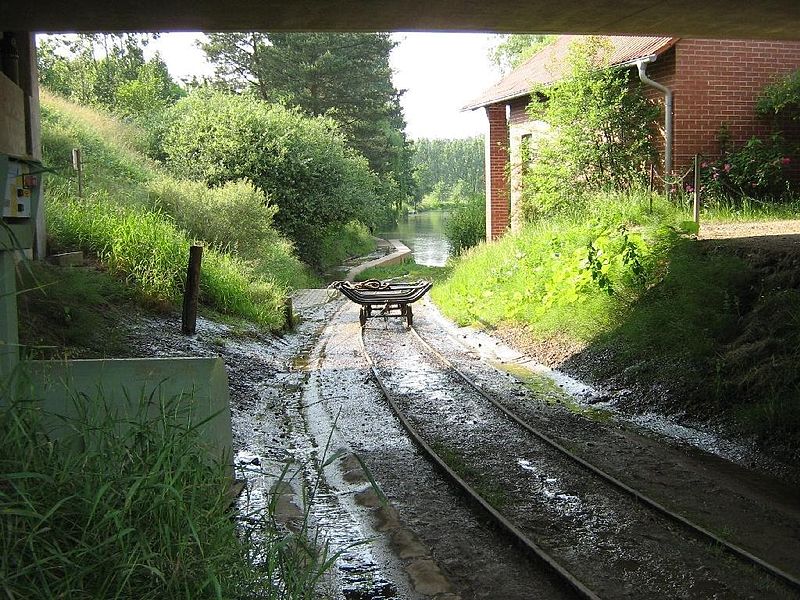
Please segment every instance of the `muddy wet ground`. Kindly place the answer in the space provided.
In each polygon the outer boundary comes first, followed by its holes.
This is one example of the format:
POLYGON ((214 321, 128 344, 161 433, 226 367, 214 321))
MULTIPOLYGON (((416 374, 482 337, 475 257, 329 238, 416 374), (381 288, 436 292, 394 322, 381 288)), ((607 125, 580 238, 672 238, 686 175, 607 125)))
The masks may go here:
MULTIPOLYGON (((302 320, 294 332, 276 337, 200 320, 197 337, 180 337, 178 319, 142 319, 131 332, 133 345, 152 355, 222 355, 229 373, 237 466, 250 485, 242 501, 259 507, 277 492, 280 517, 292 528, 308 524, 339 556, 323 591, 332 598, 564 598, 572 596, 464 502, 416 450, 390 412, 370 376, 360 348, 357 307, 329 297, 324 289, 299 294, 293 303, 302 320), (288 463, 288 472, 279 483, 278 472, 288 463)), ((638 487, 671 502, 673 506, 787 570, 800 571, 800 508, 796 492, 769 478, 682 443, 676 443, 618 419, 567 408, 552 396, 552 386, 534 385, 493 368, 477 348, 462 344, 462 331, 444 329, 436 313, 415 304, 415 323, 434 345, 531 418, 545 424, 560 441, 638 487)), ((375 319, 368 327, 392 326, 375 319)))

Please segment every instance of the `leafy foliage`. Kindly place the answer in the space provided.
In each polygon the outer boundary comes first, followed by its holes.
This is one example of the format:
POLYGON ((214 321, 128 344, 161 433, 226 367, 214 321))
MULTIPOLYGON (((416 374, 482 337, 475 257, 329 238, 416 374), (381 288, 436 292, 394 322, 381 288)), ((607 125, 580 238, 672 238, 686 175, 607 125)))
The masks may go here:
POLYGON ((717 160, 701 162, 701 188, 704 193, 717 200, 726 200, 739 201, 743 198, 766 199, 772 200, 790 197, 792 188, 786 172, 791 162, 787 145, 780 134, 775 134, 766 141, 756 137, 752 138, 739 148, 728 149, 727 144, 723 144, 723 149, 717 160))
POLYGON ((37 54, 40 81, 44 87, 64 97, 86 105, 99 106, 128 117, 145 117, 151 113, 161 111, 183 95, 183 91, 171 78, 163 61, 158 54, 145 62, 143 50, 149 40, 147 35, 126 33, 122 34, 82 34, 75 36, 52 36, 38 39, 37 54))
POLYGON ((663 200, 656 199, 653 214, 648 212, 650 198, 643 195, 603 194, 586 207, 528 224, 517 234, 509 234, 492 244, 481 245, 462 254, 446 284, 433 290, 433 296, 447 314, 462 323, 481 322, 493 324, 508 320, 523 322, 543 335, 559 335, 566 331, 576 340, 589 339, 602 330, 649 287, 663 276, 663 254, 672 230, 663 225, 676 226, 679 220, 675 208, 663 200))
POLYGON ((757 101, 756 108, 757 113, 763 116, 772 116, 796 121, 800 121, 800 68, 766 86, 757 101))
POLYGON ((109 271, 123 278, 142 295, 159 303, 175 302, 180 297, 189 244, 202 239, 211 246, 204 252, 200 300, 221 312, 242 316, 276 329, 283 325, 281 302, 287 288, 308 286, 306 269, 293 254, 292 246, 269 225, 275 208, 266 204, 264 195, 247 182, 234 182, 211 190, 203 183, 168 178, 157 166, 143 157, 132 125, 120 124, 109 116, 44 93, 42 97, 43 148, 46 162, 60 173, 69 173, 70 149, 75 146, 83 147, 87 161, 84 199, 76 199, 74 183, 64 176, 50 178, 45 194, 51 246, 63 250, 82 249, 96 255, 109 271), (243 216, 253 221, 236 223, 243 216))
POLYGON ((552 126, 550 135, 539 138, 538 147, 532 149, 533 162, 526 176, 522 206, 524 216, 529 220, 553 213, 581 200, 588 192, 629 190, 644 179, 645 167, 653 152, 650 127, 657 114, 657 108, 644 98, 639 86, 631 85, 628 72, 608 69, 609 45, 599 38, 591 37, 585 41, 574 43, 569 52, 570 73, 560 82, 547 87, 538 86, 533 91, 534 102, 528 107, 532 118, 545 121, 552 126))
POLYGON ((554 41, 556 36, 536 34, 511 34, 502 36, 502 40, 491 50, 490 57, 493 63, 505 74, 517 67, 540 51, 540 50, 554 41))
POLYGON ((252 90, 264 100, 298 108, 312 116, 326 116, 337 122, 348 143, 368 159, 371 168, 383 178, 390 180, 399 191, 398 201, 412 193, 411 152, 404 133, 405 124, 400 103, 400 93, 392 84, 389 56, 395 44, 387 33, 221 33, 209 35, 209 41, 202 46, 220 79, 237 91, 252 90))
POLYGON ((452 252, 457 255, 467 249, 477 245, 486 238, 486 208, 483 196, 474 195, 465 202, 457 206, 451 213, 445 224, 445 233, 451 246, 452 252))
POLYGON ((354 220, 371 223, 382 208, 378 202, 378 182, 364 158, 347 147, 344 138, 333 121, 324 117, 308 118, 297 111, 269 104, 249 95, 233 95, 207 90, 198 90, 175 105, 171 126, 164 141, 164 149, 169 167, 176 173, 204 181, 213 186, 241 179, 251 180, 279 209, 274 217, 276 226, 293 240, 304 259, 316 265, 323 263, 317 240, 325 237, 331 228, 344 225, 354 220))

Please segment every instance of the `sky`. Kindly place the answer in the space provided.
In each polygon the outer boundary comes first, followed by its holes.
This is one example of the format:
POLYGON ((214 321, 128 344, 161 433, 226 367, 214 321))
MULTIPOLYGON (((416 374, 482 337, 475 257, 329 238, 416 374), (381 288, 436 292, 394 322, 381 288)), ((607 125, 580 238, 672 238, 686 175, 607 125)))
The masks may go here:
MULTIPOLYGON (((496 43, 496 36, 476 33, 395 33, 394 37, 399 43, 391 55, 395 87, 405 91, 401 100, 407 124, 406 132, 411 139, 465 137, 483 134, 486 128, 486 119, 482 110, 461 113, 460 108, 500 79, 500 74, 488 58, 489 49, 496 43)), ((147 53, 159 51, 174 79, 180 79, 213 74, 213 68, 205 60, 204 54, 194 43, 203 34, 195 33, 165 33, 148 45, 147 53)))

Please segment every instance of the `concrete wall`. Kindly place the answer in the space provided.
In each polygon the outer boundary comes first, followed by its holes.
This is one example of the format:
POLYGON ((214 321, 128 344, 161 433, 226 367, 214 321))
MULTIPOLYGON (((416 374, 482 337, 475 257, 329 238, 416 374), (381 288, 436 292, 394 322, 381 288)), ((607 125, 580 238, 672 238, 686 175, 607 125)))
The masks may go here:
MULTIPOLYGON (((38 403, 49 416, 46 421, 52 435, 60 438, 69 432, 64 419, 76 418, 79 413, 80 397, 84 397, 83 408, 105 406, 122 419, 135 415, 143 399, 152 399, 148 413, 149 418, 156 417, 160 410, 160 399, 167 401, 171 410, 177 410, 180 417, 195 424, 209 419, 198 430, 213 456, 229 461, 232 457, 232 436, 229 392, 226 372, 221 358, 163 358, 159 359, 112 359, 53 361, 29 361, 20 363, 17 372, 17 398, 29 398, 38 403)), ((0 408, 8 403, 8 397, 0 393, 0 408)))

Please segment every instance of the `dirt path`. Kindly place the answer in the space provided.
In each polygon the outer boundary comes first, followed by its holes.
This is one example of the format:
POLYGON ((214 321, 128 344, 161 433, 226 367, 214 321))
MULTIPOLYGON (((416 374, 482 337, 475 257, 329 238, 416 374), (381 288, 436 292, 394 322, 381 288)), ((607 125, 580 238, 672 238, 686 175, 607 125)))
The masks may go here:
POLYGON ((800 250, 800 220, 783 220, 779 221, 759 222, 738 222, 701 224, 698 240, 716 240, 722 243, 765 248, 785 249, 789 246, 800 250))

